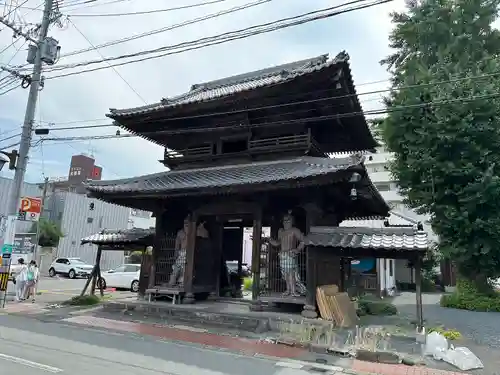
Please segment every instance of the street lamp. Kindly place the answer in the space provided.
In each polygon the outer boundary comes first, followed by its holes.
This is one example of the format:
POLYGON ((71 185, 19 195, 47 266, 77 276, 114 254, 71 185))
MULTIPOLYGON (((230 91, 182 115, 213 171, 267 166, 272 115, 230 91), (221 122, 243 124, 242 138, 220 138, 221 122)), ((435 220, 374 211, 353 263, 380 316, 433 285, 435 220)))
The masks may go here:
POLYGON ((2 170, 5 164, 9 163, 9 169, 11 170, 15 170, 16 168, 16 164, 18 156, 18 151, 16 150, 12 150, 12 152, 10 152, 0 151, 0 155, 2 155, 0 158, 0 171, 2 170), (4 158, 7 157, 7 159, 4 158))

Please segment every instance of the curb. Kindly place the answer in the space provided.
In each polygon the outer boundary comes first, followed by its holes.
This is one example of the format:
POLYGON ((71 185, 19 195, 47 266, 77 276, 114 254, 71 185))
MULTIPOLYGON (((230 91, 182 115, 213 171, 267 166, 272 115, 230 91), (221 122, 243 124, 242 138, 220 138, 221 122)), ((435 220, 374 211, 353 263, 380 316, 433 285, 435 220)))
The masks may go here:
POLYGON ((152 306, 148 304, 134 303, 129 304, 124 302, 114 301, 106 301, 103 305, 103 310, 110 312, 139 312, 162 319, 170 317, 182 322, 194 322, 219 327, 236 329, 256 333, 263 333, 271 330, 271 326, 268 318, 263 318, 249 317, 242 314, 233 314, 198 311, 189 310, 184 308, 170 305, 162 306, 152 306))

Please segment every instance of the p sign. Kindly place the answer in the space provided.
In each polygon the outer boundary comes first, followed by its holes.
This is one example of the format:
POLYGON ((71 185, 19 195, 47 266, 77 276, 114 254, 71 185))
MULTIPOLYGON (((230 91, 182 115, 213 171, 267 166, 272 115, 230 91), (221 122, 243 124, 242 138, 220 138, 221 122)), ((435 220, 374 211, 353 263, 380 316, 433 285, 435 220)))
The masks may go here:
POLYGON ((27 221, 38 221, 40 216, 41 210, 42 202, 40 198, 28 197, 23 197, 21 201, 19 213, 18 220, 27 221))

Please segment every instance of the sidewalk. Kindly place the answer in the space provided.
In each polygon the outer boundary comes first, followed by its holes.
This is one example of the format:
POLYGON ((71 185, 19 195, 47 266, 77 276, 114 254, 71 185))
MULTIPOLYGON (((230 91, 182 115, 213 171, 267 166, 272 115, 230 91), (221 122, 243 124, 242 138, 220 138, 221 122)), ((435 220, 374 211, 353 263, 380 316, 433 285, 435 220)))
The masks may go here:
POLYGON ((79 315, 62 320, 67 323, 108 330, 156 337, 161 341, 174 341, 201 345, 224 350, 228 350, 251 356, 261 356, 282 359, 276 365, 297 369, 308 369, 321 372, 373 375, 456 375, 464 373, 432 369, 427 367, 383 364, 340 358, 335 363, 327 364, 311 362, 312 353, 304 348, 279 345, 260 340, 218 335, 194 328, 185 326, 171 327, 104 318, 93 316, 79 315))

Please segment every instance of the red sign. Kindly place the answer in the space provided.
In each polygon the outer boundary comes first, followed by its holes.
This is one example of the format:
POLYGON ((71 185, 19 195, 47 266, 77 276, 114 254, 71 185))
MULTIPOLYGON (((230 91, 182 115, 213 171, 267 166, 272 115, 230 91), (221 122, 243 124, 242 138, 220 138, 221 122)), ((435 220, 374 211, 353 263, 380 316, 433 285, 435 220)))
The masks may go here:
POLYGON ((36 214, 40 214, 41 210, 42 200, 39 198, 27 197, 25 197, 21 199, 21 204, 20 211, 23 212, 36 214))

